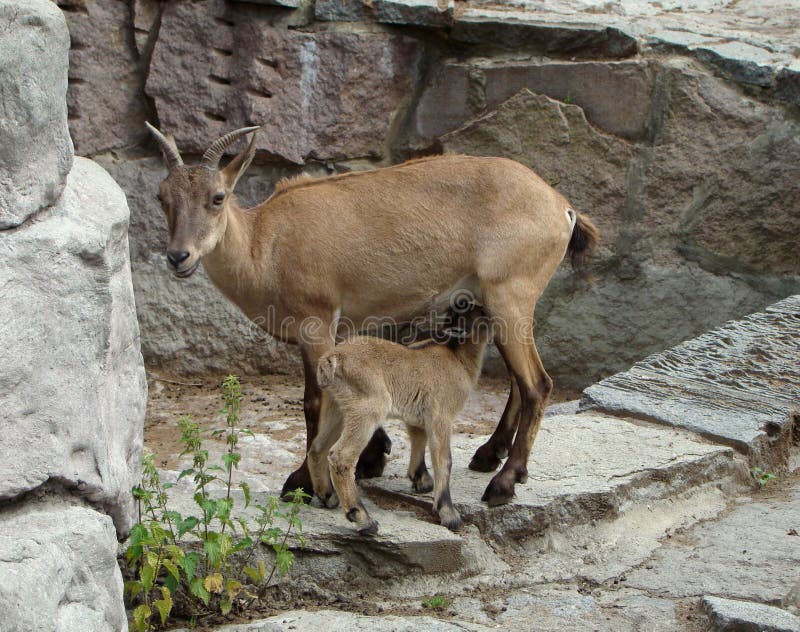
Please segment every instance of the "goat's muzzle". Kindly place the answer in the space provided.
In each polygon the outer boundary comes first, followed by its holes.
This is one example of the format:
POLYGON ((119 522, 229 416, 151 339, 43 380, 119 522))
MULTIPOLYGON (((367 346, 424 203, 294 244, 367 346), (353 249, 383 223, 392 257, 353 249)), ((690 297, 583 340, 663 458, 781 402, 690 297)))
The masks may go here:
POLYGON ((174 271, 175 275, 181 278, 185 278, 191 276, 197 268, 199 263, 199 259, 193 264, 185 268, 181 268, 181 264, 190 258, 190 253, 186 251, 167 251, 167 257, 168 261, 174 271))

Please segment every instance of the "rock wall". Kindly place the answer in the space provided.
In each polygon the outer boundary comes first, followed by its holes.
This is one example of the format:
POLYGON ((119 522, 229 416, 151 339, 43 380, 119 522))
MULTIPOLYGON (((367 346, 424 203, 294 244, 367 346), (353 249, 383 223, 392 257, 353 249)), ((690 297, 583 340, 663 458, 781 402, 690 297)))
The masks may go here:
POLYGON ((255 169, 240 187, 246 203, 263 200, 277 178, 303 171, 319 174, 383 165, 442 150, 511 157, 534 168, 600 226, 604 239, 592 288, 561 270, 539 305, 537 323, 541 354, 559 386, 577 388, 624 368, 644 356, 800 290, 800 264, 794 244, 800 225, 799 131, 800 75, 793 49, 799 19, 790 9, 750 2, 699 1, 683 7, 648 3, 520 2, 441 3, 400 0, 278 0, 268 3, 215 0, 59 0, 73 32, 69 93, 70 127, 78 152, 95 156, 121 184, 131 203, 134 277, 145 358, 150 366, 179 372, 296 370, 296 353, 263 337, 199 275, 181 283, 172 279, 164 263, 165 226, 154 194, 164 171, 141 125, 147 117, 175 136, 189 159, 224 131, 251 124, 262 124, 255 169))
POLYGON ((0 155, 0 324, 4 339, 0 354, 0 542, 0 627, 5 631, 103 631, 128 629, 122 598, 122 578, 116 560, 118 539, 127 535, 133 518, 131 488, 138 481, 147 390, 132 285, 128 244, 129 211, 123 191, 103 169, 87 158, 74 158, 67 126, 68 27, 61 11, 47 0, 0 0, 0 88, 3 94, 0 129, 9 130, 0 155))

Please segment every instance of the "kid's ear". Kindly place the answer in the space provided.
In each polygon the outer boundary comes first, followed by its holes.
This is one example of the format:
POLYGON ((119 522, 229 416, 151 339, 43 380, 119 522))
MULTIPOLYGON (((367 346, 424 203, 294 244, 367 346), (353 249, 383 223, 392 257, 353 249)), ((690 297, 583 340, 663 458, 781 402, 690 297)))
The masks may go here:
POLYGON ((254 157, 256 146, 255 144, 257 132, 253 132, 248 147, 237 155, 231 161, 221 172, 224 180, 225 185, 228 191, 233 191, 237 182, 250 165, 254 157))

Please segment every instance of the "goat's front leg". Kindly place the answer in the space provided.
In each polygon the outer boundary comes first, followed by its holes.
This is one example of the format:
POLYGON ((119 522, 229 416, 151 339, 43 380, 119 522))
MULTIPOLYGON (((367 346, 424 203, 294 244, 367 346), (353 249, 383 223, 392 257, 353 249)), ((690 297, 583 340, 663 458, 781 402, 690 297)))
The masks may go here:
MULTIPOLYGON (((334 347, 334 340, 320 337, 319 341, 315 340, 313 344, 305 344, 301 346, 305 380, 304 403, 304 413, 306 424, 306 455, 310 449, 318 433, 320 413, 322 408, 323 398, 323 392, 317 383, 316 376, 318 361, 323 354, 334 347)), ((281 497, 287 499, 289 493, 299 488, 310 496, 314 494, 314 489, 306 458, 300 467, 289 475, 282 488, 281 497)))
POLYGON ((323 393, 323 410, 321 414, 319 431, 311 446, 307 455, 307 461, 315 493, 325 507, 333 509, 338 506, 339 501, 332 485, 328 456, 333 445, 340 438, 342 427, 342 420, 337 406, 328 393, 323 393))
POLYGON ((440 520, 440 524, 453 531, 458 531, 463 523, 460 515, 453 505, 450 492, 450 479, 452 463, 450 444, 452 420, 440 420, 433 421, 428 429, 428 438, 430 443, 432 464, 434 473, 434 488, 433 507, 440 520))
POLYGON ((413 490, 418 493, 426 493, 431 491, 434 485, 433 480, 427 469, 425 462, 425 453, 427 437, 424 429, 406 424, 406 428, 409 436, 410 444, 410 458, 408 470, 408 476, 412 483, 413 490))

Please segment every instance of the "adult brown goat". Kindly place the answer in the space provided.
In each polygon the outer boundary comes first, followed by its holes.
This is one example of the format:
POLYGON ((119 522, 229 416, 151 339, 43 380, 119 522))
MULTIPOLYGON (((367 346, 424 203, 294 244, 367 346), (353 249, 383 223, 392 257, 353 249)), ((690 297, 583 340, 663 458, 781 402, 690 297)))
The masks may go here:
MULTIPOLYGON (((469 468, 493 472, 507 455, 508 459, 489 484, 482 498, 491 505, 508 503, 514 495, 514 485, 527 479, 527 462, 552 385, 533 342, 534 306, 567 251, 575 264, 599 239, 592 221, 572 211, 566 199, 525 166, 507 159, 448 155, 422 159, 383 169, 282 183, 267 201, 249 210, 240 208, 232 194, 236 183, 252 161, 255 151, 255 133, 248 147, 221 170, 218 163, 228 145, 259 128, 244 128, 227 134, 211 144, 199 166, 184 165, 174 141, 148 124, 162 151, 169 173, 160 186, 160 198, 170 230, 167 259, 177 277, 190 277, 201 261, 217 288, 261 328, 282 340, 300 345, 305 371, 304 407, 308 449, 316 436, 323 397, 315 376, 319 357, 333 349, 337 330, 359 330, 374 317, 402 322, 427 314, 465 290, 481 302, 493 322, 495 341, 509 370, 512 390, 496 431, 475 453, 469 468)), ((382 430, 375 434, 358 462, 361 475, 379 475, 391 444, 382 430)), ((313 491, 306 461, 288 477, 282 492, 300 487, 313 491)))

